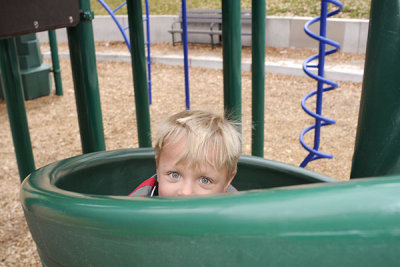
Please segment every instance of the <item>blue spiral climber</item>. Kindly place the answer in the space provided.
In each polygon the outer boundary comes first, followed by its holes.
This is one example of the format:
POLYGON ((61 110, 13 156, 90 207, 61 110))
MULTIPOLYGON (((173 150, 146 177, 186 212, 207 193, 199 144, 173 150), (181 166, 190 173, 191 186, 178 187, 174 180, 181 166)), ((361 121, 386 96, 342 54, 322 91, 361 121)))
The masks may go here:
POLYGON ((315 119, 315 124, 308 127, 301 132, 299 140, 301 144, 309 153, 300 165, 300 167, 304 167, 311 161, 322 158, 333 158, 332 155, 319 151, 321 127, 324 126, 334 124, 334 120, 322 116, 322 100, 324 92, 337 88, 338 84, 325 78, 324 77, 325 56, 332 54, 340 49, 340 44, 326 38, 326 34, 327 18, 340 12, 344 8, 341 2, 334 0, 321 0, 321 15, 307 22, 304 27, 306 34, 319 41, 319 53, 308 58, 303 64, 303 69, 306 74, 317 81, 317 90, 306 95, 302 100, 301 104, 304 111, 315 119), (314 144, 313 148, 309 147, 303 140, 306 133, 314 129, 314 144), (316 95, 316 111, 314 112, 310 110, 306 107, 306 100, 315 95, 316 95), (312 24, 317 22, 320 22, 320 34, 318 35, 314 33, 309 29, 312 24), (328 13, 328 3, 335 4, 338 8, 328 13), (330 45, 334 48, 326 51, 326 45, 330 45), (309 64, 313 61, 318 59, 318 64, 309 64), (316 71, 312 72, 313 69, 317 69, 319 73, 315 74, 316 71))

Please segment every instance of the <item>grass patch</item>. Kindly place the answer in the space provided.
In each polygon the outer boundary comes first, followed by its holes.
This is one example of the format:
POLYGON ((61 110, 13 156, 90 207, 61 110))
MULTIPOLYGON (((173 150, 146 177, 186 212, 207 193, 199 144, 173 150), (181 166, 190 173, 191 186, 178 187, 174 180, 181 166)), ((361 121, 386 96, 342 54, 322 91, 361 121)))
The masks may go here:
MULTIPOLYGON (((266 0, 267 11, 267 15, 284 16, 299 16, 314 17, 319 15, 320 11, 320 1, 314 0, 266 0)), ((344 6, 343 11, 333 17, 338 18, 350 18, 369 19, 370 0, 340 0, 344 6)), ((181 0, 149 0, 149 4, 150 14, 157 15, 175 15, 179 14, 181 7, 181 0)), ((191 0, 187 2, 187 9, 221 9, 221 0, 191 0)), ((92 9, 96 15, 107 15, 106 10, 99 4, 97 0, 90 0, 92 9)), ((112 9, 114 9, 125 0, 108 0, 107 3, 112 9)), ((251 0, 242 0, 241 5, 243 9, 251 9, 251 0)), ((127 14, 126 8, 123 8, 117 12, 122 16, 127 14)), ((329 4, 330 11, 333 9, 333 5, 329 4)), ((144 0, 142 4, 144 9, 144 0)))

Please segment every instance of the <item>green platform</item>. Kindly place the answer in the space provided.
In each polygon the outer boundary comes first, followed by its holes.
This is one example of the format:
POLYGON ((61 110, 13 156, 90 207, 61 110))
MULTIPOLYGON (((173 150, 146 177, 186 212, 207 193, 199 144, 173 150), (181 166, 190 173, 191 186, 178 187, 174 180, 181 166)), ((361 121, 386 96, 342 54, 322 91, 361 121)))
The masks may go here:
MULTIPOLYGON (((30 34, 20 37, 16 37, 16 40, 21 77, 25 100, 28 100, 43 96, 50 94, 51 88, 50 65, 42 61, 39 43, 37 39, 35 34, 30 34)), ((2 86, 0 81, 0 98, 4 98, 2 90, 2 86)))

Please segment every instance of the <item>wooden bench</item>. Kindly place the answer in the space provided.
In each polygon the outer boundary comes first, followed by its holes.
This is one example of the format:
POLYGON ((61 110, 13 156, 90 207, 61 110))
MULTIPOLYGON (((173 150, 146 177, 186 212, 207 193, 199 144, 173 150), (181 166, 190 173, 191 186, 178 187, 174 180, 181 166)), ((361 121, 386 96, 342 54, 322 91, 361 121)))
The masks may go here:
MULTIPOLYGON (((219 43, 221 43, 222 35, 222 10, 204 9, 190 9, 186 11, 187 23, 187 34, 205 34, 210 36, 211 40, 211 45, 213 49, 215 45, 214 40, 214 36, 219 36, 219 43), (203 26, 203 28, 194 27, 196 26, 203 25, 203 26), (208 25, 206 29, 204 25, 208 25)), ((179 14, 179 20, 173 23, 169 32, 172 36, 173 46, 176 43, 182 42, 182 13, 179 14), (181 37, 181 41, 177 41, 174 34, 179 34, 181 37)), ((241 25, 251 25, 251 10, 241 10, 241 25)), ((241 35, 251 36, 251 31, 242 31, 241 35)))

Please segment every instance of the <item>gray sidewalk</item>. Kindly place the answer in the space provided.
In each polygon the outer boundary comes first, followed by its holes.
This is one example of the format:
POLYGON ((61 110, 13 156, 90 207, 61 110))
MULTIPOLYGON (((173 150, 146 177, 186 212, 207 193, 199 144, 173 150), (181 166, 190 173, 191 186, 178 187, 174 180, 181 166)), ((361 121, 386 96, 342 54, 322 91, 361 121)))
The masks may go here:
MULTIPOLYGON (((333 65, 325 65, 325 77, 337 81, 341 81, 362 82, 364 64, 347 64, 345 63, 339 64, 333 65)), ((269 60, 267 54, 265 65, 265 72, 278 74, 298 76, 305 76, 302 66, 304 59, 269 60)), ((218 57, 198 56, 189 56, 189 67, 197 67, 213 69, 222 69, 222 58, 218 57)), ((183 66, 183 56, 175 54, 170 54, 168 55, 157 55, 151 56, 152 63, 155 63, 168 65, 183 66)), ((130 62, 131 58, 129 52, 113 53, 98 53, 95 54, 98 61, 113 61, 130 62)), ((244 59, 242 61, 242 71, 251 71, 251 61, 244 59)), ((60 58, 69 58, 69 53, 60 53, 60 58)), ((44 52, 43 55, 46 59, 50 57, 50 52, 44 52)))

